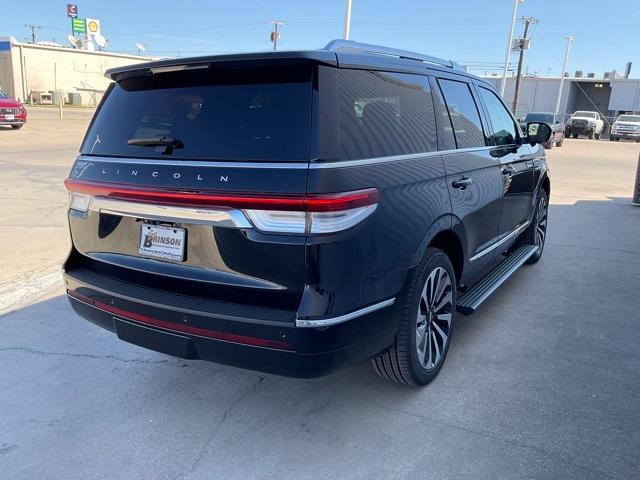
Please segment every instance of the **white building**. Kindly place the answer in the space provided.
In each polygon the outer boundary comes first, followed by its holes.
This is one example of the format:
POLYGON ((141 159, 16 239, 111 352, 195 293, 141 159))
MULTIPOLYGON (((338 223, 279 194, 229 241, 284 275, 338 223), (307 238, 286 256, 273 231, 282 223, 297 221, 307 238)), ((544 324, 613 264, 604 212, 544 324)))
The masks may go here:
POLYGON ((105 69, 153 60, 154 58, 100 51, 91 51, 55 46, 18 42, 12 37, 0 37, 0 89, 13 97, 25 102, 38 92, 60 92, 65 100, 69 99, 69 94, 75 94, 75 100, 80 100, 83 105, 97 105, 109 82, 104 76, 105 69))
MULTIPOLYGON (((569 77, 565 78, 559 113, 570 114, 578 110, 598 111, 606 117, 616 117, 619 113, 640 112, 640 79, 569 77)), ((521 81, 516 112, 516 117, 520 117, 529 112, 554 112, 560 85, 560 77, 522 77, 521 81)), ((508 77, 504 98, 505 103, 511 108, 513 103, 515 87, 515 77, 508 77)), ((502 77, 486 77, 485 80, 489 81, 499 90, 502 77)))

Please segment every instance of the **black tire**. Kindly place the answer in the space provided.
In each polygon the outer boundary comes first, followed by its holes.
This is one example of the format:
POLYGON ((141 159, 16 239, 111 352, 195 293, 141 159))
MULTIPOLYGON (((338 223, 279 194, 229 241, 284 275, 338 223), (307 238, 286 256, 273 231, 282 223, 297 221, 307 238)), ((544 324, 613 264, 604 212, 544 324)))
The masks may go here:
POLYGON ((594 137, 596 140, 600 140, 601 133, 600 135, 600 133, 596 133, 595 132, 594 137))
POLYGON ((546 149, 548 150, 553 148, 554 144, 552 140, 551 140, 547 142, 542 144, 544 149, 546 149))
POLYGON ((578 134, 577 133, 573 133, 572 136, 574 139, 578 138, 578 134))
POLYGON ((609 140, 611 141, 615 141, 615 137, 611 136, 610 136, 609 140))
POLYGON ((519 241, 519 245, 538 245, 538 250, 525 262, 528 264, 534 264, 540 259, 544 250, 547 231, 548 207, 548 196, 545 190, 540 187, 536 199, 536 209, 531 223, 527 229, 522 233, 519 241))
POLYGON ((397 300, 395 314, 399 316, 399 326, 395 341, 390 347, 372 359, 374 370, 383 378, 396 382, 411 385, 426 385, 437 376, 445 360, 451 340, 456 301, 456 283, 454 271, 450 259, 443 251, 429 247, 426 251, 420 263, 409 273, 403 290, 397 300), (434 303, 442 305, 437 309, 430 308, 424 300, 431 295, 435 297, 439 294, 439 302, 434 297, 434 303), (419 356, 421 349, 424 352, 422 362, 419 356), (422 338, 417 333, 423 328, 422 338), (429 364, 428 369, 423 363, 429 364), (443 284, 442 291, 438 292, 443 284))
POLYGON ((24 126, 21 124, 19 125, 12 125, 10 126, 14 129, 20 129, 24 126))
POLYGON ((555 143, 556 147, 562 147, 564 139, 563 137, 562 139, 561 139, 555 143))
POLYGON ((593 139, 594 138, 594 134, 593 132, 589 132, 588 137, 589 139, 593 139))

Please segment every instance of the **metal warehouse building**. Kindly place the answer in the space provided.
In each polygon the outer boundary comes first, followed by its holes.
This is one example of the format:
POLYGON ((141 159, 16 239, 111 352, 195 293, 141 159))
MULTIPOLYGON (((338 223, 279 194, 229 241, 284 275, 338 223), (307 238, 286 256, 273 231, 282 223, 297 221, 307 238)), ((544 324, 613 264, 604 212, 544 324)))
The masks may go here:
MULTIPOLYGON (((640 112, 640 79, 612 78, 596 78, 571 77, 565 78, 559 112, 568 115, 578 110, 598 111, 606 117, 616 118, 619 113, 640 112)), ((516 117, 520 117, 531 111, 544 112, 554 112, 561 81, 561 77, 522 77, 521 81, 516 112, 516 117)), ((515 84, 515 77, 508 77, 504 98, 505 102, 510 108, 513 103, 515 84)), ((499 90, 501 77, 486 77, 485 80, 489 81, 499 90)))
POLYGON ((60 92, 66 102, 87 105, 95 105, 100 99, 109 82, 104 76, 104 71, 109 68, 149 61, 153 58, 99 51, 91 51, 38 44, 17 42, 14 37, 0 37, 0 88, 11 96, 25 102, 33 98, 38 101, 39 92, 60 92))

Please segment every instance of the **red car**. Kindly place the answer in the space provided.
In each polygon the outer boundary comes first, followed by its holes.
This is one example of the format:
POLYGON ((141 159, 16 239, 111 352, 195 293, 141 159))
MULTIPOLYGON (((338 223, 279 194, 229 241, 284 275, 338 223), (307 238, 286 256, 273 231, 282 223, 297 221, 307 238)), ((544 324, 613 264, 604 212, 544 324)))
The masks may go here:
POLYGON ((26 123, 27 115, 26 109, 20 102, 9 97, 7 94, 0 90, 0 125, 9 125, 15 129, 19 129, 26 123))

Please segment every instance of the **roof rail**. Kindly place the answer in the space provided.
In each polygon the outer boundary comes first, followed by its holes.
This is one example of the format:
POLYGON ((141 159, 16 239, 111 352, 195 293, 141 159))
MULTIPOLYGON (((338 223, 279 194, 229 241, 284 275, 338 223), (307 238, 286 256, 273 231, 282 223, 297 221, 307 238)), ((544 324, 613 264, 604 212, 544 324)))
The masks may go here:
POLYGON ((460 70, 462 70, 461 66, 455 62, 435 57, 409 51, 363 43, 347 40, 337 39, 328 43, 323 50, 338 52, 347 52, 365 54, 375 54, 434 64, 460 70))

